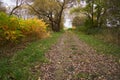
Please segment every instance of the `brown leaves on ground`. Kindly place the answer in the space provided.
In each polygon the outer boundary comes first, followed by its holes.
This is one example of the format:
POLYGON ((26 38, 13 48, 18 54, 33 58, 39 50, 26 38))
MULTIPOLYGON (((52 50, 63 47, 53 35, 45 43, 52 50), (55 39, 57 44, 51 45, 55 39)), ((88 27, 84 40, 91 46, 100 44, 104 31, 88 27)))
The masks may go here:
POLYGON ((70 33, 66 32, 68 33, 63 34, 57 43, 46 53, 46 57, 48 58, 50 62, 49 63, 45 63, 39 68, 41 72, 40 77, 37 79, 42 80, 120 80, 120 64, 116 62, 114 57, 109 55, 110 56, 102 54, 97 54, 95 50, 94 50, 89 46, 85 43, 79 40, 77 36, 75 34, 68 32, 70 33))

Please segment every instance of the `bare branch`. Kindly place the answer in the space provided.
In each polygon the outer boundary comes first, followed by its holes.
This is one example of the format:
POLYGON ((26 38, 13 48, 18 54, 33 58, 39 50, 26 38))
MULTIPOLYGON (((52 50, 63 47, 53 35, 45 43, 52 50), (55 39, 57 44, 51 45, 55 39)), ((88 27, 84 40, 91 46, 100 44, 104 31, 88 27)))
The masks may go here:
POLYGON ((10 15, 10 16, 13 15, 15 10, 23 5, 24 1, 25 0, 16 0, 16 6, 11 10, 10 15))

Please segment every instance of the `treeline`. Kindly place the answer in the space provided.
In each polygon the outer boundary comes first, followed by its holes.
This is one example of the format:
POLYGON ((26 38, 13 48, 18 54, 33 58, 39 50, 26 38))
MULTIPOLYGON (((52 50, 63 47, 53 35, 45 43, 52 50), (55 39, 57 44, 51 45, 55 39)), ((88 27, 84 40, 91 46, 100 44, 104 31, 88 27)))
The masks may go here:
POLYGON ((79 27, 79 30, 84 32, 88 34, 92 34, 101 39, 104 39, 106 41, 118 44, 119 46, 120 42, 120 13, 119 15, 120 9, 120 1, 118 0, 77 0, 76 3, 77 7, 76 5, 75 7, 71 9, 71 13, 75 13, 79 14, 78 13, 80 14, 74 18, 73 21, 73 25, 77 27, 78 29, 79 27), (81 15, 82 13, 82 17, 81 19, 81 15), (84 6, 83 4, 84 2, 84 6))

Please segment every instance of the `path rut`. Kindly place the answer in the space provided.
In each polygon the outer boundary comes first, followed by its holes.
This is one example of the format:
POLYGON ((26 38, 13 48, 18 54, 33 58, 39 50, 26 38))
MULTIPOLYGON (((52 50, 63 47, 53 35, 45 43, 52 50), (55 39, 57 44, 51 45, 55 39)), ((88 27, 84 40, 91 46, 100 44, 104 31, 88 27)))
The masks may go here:
POLYGON ((98 53, 84 42, 80 40, 79 39, 74 33, 70 32, 67 32, 63 34, 55 45, 52 46, 51 49, 44 55, 48 58, 49 62, 50 63, 44 63, 40 68, 41 73, 40 76, 40 80, 120 80, 120 64, 116 62, 116 59, 112 56, 107 56, 103 54, 96 54, 98 53))

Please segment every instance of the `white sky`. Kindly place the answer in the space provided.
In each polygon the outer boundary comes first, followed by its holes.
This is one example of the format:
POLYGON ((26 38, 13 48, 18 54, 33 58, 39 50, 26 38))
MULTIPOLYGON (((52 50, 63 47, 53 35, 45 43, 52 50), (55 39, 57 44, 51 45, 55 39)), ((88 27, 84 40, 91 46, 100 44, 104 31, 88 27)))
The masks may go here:
POLYGON ((72 28, 72 22, 71 24, 72 18, 70 14, 70 7, 69 9, 65 9, 64 12, 65 15, 64 18, 65 23, 64 21, 64 26, 67 28, 72 28))
POLYGON ((65 19, 65 21, 64 26, 68 28, 72 28, 72 24, 70 19, 65 19))
POLYGON ((10 0, 1 0, 3 1, 5 5, 9 6, 14 5, 14 1, 10 0))

